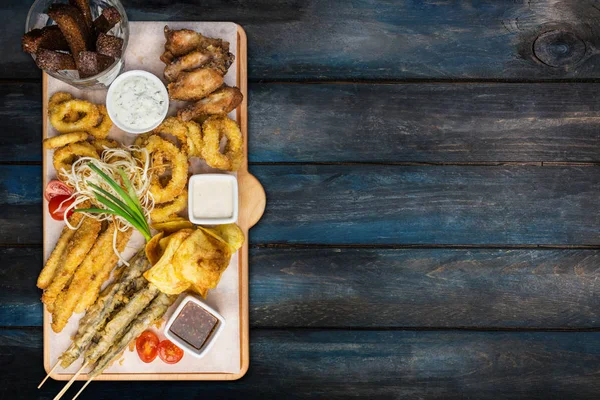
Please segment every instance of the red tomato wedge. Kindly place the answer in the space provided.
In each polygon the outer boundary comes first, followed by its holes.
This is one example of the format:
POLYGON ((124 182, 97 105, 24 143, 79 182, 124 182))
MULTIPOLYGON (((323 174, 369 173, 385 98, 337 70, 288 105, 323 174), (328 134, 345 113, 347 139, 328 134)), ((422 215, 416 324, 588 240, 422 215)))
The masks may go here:
POLYGON ((151 331, 147 330, 142 333, 136 340, 136 349, 138 354, 140 358, 143 362, 148 363, 152 362, 156 357, 158 353, 159 340, 156 334, 151 331))
POLYGON ((60 195, 66 196, 70 196, 72 194, 72 190, 68 186, 62 182, 58 180, 52 180, 47 184, 45 191, 44 196, 47 201, 49 201, 53 198, 60 195))
POLYGON ((159 345, 158 351, 160 359, 168 364, 174 364, 180 361, 184 354, 183 350, 177 346, 169 340, 163 340, 159 345))
MULTIPOLYGON (((70 199, 70 195, 59 195, 52 198, 49 202, 48 207, 51 217, 56 220, 63 220, 66 211, 69 206, 74 202, 74 198, 70 199)), ((72 209, 67 213, 67 218, 74 214, 72 209)))

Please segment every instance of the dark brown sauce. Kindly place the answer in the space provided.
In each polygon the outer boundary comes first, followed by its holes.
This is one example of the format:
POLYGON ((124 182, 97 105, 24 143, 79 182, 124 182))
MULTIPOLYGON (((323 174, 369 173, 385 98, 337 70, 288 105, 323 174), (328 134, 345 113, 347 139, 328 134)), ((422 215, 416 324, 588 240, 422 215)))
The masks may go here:
POLYGON ((184 341, 197 350, 201 350, 204 345, 213 332, 219 320, 213 315, 200 306, 195 303, 190 301, 183 308, 170 327, 169 331, 184 341))

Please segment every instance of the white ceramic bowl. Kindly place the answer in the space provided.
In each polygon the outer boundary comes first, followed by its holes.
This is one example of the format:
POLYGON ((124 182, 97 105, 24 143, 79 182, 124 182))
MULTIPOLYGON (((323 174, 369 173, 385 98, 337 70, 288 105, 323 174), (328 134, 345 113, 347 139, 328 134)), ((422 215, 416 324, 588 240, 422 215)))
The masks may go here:
POLYGON ((203 301, 192 295, 187 295, 179 305, 170 318, 165 328, 164 333, 167 338, 188 353, 195 357, 200 358, 204 357, 209 351, 214 344, 216 339, 222 332, 225 325, 225 319, 217 312, 203 301), (182 310, 190 301, 198 305, 217 318, 218 322, 212 333, 208 338, 202 348, 198 350, 188 344, 169 331, 176 318, 182 310))
POLYGON ((238 195, 238 184, 237 179, 234 175, 222 174, 197 174, 190 177, 188 187, 188 210, 189 220, 196 225, 219 225, 233 223, 237 221, 239 208, 238 195), (233 212, 231 217, 227 218, 198 218, 193 215, 194 204, 194 191, 196 187, 196 182, 199 181, 229 181, 232 183, 233 193, 233 212))
POLYGON ((163 122, 167 115, 169 106, 169 97, 167 89, 162 81, 155 75, 146 71, 140 70, 132 70, 122 74, 116 78, 110 86, 107 93, 106 102, 107 111, 112 121, 119 129, 132 134, 140 134, 145 133, 154 129, 163 122), (150 125, 142 129, 133 129, 126 126, 117 119, 113 104, 113 99, 116 89, 119 87, 120 83, 133 76, 142 76, 156 83, 161 90, 161 94, 166 104, 164 111, 160 117, 150 125))

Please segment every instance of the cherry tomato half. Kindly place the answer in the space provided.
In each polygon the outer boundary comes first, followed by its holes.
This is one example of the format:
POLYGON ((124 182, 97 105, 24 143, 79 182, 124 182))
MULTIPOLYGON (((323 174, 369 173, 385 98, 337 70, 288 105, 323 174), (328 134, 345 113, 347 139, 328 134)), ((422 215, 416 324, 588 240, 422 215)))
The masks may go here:
POLYGON ((69 196, 72 194, 72 190, 68 186, 62 182, 58 180, 51 180, 46 187, 44 196, 48 202, 53 198, 60 195, 69 196))
POLYGON ((158 350, 160 359, 168 364, 174 364, 180 361, 184 354, 183 350, 177 346, 169 340, 163 340, 159 345, 158 350))
MULTIPOLYGON (((63 220, 65 212, 69 206, 73 203, 75 199, 69 199, 71 195, 60 195, 52 198, 49 202, 48 206, 51 217, 56 220, 63 220)), ((71 216, 73 212, 72 208, 67 214, 67 218, 71 216)))
POLYGON ((159 340, 156 334, 151 331, 147 330, 142 333, 136 340, 136 349, 138 354, 140 358, 143 362, 148 363, 152 362, 156 357, 158 353, 159 340))

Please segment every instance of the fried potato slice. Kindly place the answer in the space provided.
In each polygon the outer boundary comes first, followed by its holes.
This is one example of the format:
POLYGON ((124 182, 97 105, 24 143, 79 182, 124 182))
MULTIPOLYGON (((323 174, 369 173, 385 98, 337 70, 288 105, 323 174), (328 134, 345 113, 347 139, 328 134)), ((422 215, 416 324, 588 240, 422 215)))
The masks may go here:
POLYGON ((166 235, 176 232, 182 229, 191 229, 195 226, 186 218, 178 217, 174 218, 161 222, 155 223, 150 226, 157 231, 162 231, 166 235))
POLYGON ((161 258, 153 267, 144 273, 144 277, 150 282, 154 284, 160 291, 166 294, 179 294, 186 290, 191 285, 179 277, 176 271, 172 260, 181 244, 192 234, 193 230, 184 229, 172 234, 161 258))

